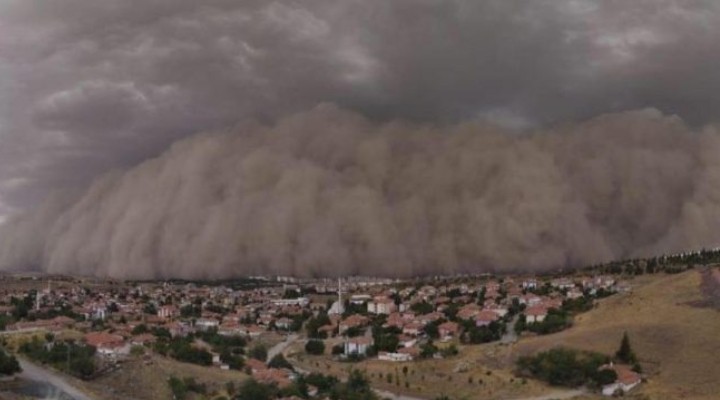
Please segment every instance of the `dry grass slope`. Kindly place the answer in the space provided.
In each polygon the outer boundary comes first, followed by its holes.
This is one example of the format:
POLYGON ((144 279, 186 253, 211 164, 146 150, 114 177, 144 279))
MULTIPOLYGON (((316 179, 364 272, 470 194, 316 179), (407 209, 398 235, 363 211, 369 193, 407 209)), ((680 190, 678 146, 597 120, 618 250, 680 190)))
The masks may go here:
POLYGON ((616 296, 603 300, 598 308, 577 318, 575 326, 570 330, 553 335, 522 340, 514 349, 515 354, 526 354, 560 345, 568 346, 611 354, 616 350, 624 331, 629 333, 632 345, 648 374, 649 381, 637 394, 644 398, 655 399, 719 399, 720 389, 720 313, 715 309, 695 307, 689 304, 703 299, 700 290, 701 274, 692 270, 681 274, 656 277, 643 277, 635 281, 636 288, 633 293, 616 296))

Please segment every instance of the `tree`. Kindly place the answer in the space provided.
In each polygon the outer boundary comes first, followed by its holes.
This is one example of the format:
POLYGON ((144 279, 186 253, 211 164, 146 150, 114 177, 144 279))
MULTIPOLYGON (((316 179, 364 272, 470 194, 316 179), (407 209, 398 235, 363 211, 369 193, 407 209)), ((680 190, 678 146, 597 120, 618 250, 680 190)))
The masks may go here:
POLYGON ((629 364, 637 364, 637 359, 631 347, 629 339, 627 332, 624 332, 624 334, 619 348, 615 355, 617 360, 624 363, 629 364))
POLYGON ((153 303, 148 303, 144 306, 143 310, 143 313, 151 315, 156 315, 157 313, 157 309, 153 303))
POLYGON ((267 385, 260 383, 253 379, 249 379, 242 384, 239 388, 237 392, 236 399, 241 399, 264 400, 268 400, 272 399, 275 395, 276 390, 273 386, 267 385))
POLYGON ((173 399, 177 400, 181 400, 185 398, 187 394, 188 390, 184 382, 181 380, 173 376, 168 380, 168 384, 173 395, 173 399))
POLYGON ((599 386, 602 386, 614 383, 618 377, 617 373, 613 370, 608 368, 598 370, 594 377, 595 380, 599 386))
POLYGON ((268 365, 270 368, 285 369, 294 370, 293 366, 289 363, 283 355, 282 353, 279 353, 271 359, 268 365))
POLYGON ((266 347, 261 344, 259 344, 250 349, 250 350, 248 355, 252 358, 254 358, 263 362, 266 362, 267 358, 267 351, 266 347))
POLYGON ((14 356, 7 354, 2 350, 0 348, 0 375, 12 375, 22 371, 20 366, 17 360, 14 356))
POLYGON ((320 355, 324 354, 325 350, 325 346, 323 341, 319 340, 310 340, 306 343, 305 347, 305 351, 309 354, 316 355, 320 355))
POLYGON ((433 339, 438 339, 439 335, 438 322, 434 321, 427 324, 423 329, 424 331, 428 336, 429 337, 433 339))
POLYGON ((150 332, 149 331, 148 327, 144 324, 141 324, 134 327, 131 332, 132 335, 138 335, 146 333, 150 332))

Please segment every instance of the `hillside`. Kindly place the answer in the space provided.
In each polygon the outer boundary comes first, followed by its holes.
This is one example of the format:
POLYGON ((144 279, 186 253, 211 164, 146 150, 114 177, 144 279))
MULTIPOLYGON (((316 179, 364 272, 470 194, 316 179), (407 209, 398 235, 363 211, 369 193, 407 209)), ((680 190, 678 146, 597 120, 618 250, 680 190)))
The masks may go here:
POLYGON ((632 293, 611 297, 601 301, 597 309, 577 317, 574 328, 554 335, 523 339, 512 350, 515 356, 562 345, 612 354, 616 350, 624 331, 629 333, 633 347, 638 355, 648 376, 648 382, 637 392, 653 399, 717 399, 717 394, 720 390, 720 382, 717 378, 720 370, 720 360, 717 356, 720 352, 720 315, 715 308, 697 306, 708 303, 701 290, 702 274, 700 270, 691 270, 677 275, 643 276, 633 282, 635 288, 632 293))

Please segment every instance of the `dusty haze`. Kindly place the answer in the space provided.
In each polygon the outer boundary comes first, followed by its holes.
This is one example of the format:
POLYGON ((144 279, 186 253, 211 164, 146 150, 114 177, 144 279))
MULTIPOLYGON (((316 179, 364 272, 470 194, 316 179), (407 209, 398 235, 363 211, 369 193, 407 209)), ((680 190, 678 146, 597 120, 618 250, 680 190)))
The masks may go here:
POLYGON ((520 134, 479 122, 440 127, 399 122, 379 124, 331 105, 322 105, 310 111, 282 119, 274 125, 245 124, 226 131, 201 134, 176 143, 162 155, 125 171, 103 176, 80 196, 56 195, 38 209, 10 218, 0 232, 0 266, 5 269, 32 268, 53 272, 140 278, 218 278, 254 274, 289 274, 305 276, 359 274, 406 276, 419 274, 518 269, 540 269, 591 263, 620 257, 716 245, 720 239, 720 228, 714 223, 720 216, 720 135, 712 126, 693 133, 678 117, 666 116, 652 109, 606 115, 537 132, 520 134))

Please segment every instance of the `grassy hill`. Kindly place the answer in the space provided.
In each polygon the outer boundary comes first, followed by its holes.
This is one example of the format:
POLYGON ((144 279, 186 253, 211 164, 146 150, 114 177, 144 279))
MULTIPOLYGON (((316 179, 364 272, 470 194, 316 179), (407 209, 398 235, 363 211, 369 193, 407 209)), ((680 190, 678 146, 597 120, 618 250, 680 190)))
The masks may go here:
POLYGON ((699 307, 692 305, 703 301, 700 270, 691 270, 675 275, 642 276, 633 281, 635 288, 632 293, 615 296, 601 301, 598 308, 578 317, 574 327, 567 331, 552 335, 524 339, 512 349, 514 356, 531 353, 560 345, 612 354, 617 348, 625 330, 629 333, 632 345, 648 375, 648 382, 637 392, 649 399, 717 399, 720 391, 720 313, 716 309, 699 307))

